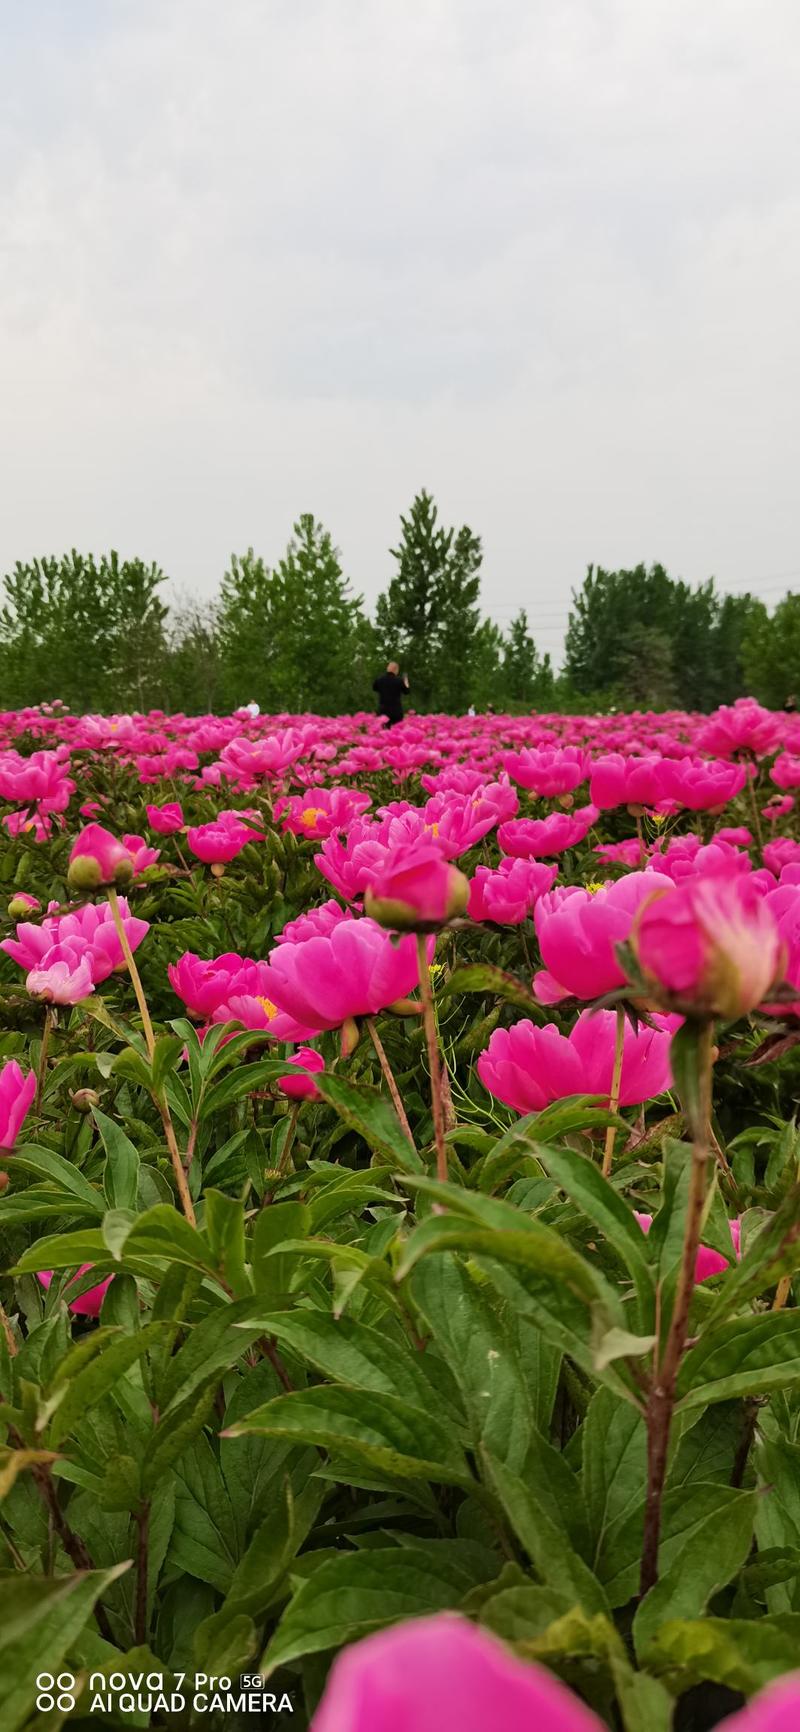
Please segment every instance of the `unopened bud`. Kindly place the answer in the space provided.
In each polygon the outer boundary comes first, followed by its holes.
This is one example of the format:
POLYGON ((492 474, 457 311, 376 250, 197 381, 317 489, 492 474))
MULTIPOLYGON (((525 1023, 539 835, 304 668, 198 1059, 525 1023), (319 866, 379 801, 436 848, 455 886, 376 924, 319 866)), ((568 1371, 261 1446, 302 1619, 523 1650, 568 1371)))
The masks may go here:
POLYGON ((97 1091, 88 1087, 69 1092, 71 1101, 76 1110, 81 1113, 87 1114, 100 1104, 100 1097, 97 1091))

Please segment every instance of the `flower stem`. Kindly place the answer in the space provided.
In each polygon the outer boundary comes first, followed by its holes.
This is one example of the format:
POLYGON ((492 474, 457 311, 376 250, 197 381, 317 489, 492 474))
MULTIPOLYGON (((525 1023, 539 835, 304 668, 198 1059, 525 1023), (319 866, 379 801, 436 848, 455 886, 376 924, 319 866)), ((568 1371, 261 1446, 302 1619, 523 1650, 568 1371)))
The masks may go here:
POLYGON ((755 784, 757 779, 758 767, 756 759, 754 755, 751 761, 754 772, 753 776, 748 774, 748 790, 754 831, 759 850, 763 847, 763 838, 757 802, 755 784))
MULTIPOLYGON (((108 885, 107 893, 115 927, 139 1008, 148 1055, 152 1066, 155 1050, 155 1039, 149 1011, 141 980, 121 917, 116 889, 113 885, 108 885)), ((185 1172, 167 1102, 154 1093, 154 1098, 160 1115, 183 1213, 192 1226, 196 1226, 196 1218, 185 1172)))
POLYGON ((646 857, 646 849, 643 828, 642 815, 638 811, 635 818, 637 836, 639 848, 639 860, 641 868, 645 865, 646 857))
POLYGON ((443 1182, 447 1180, 448 1172, 447 1146, 445 1140, 440 1056, 425 937, 423 933, 417 933, 417 945, 420 991, 429 1062, 432 1112, 437 1161, 437 1178, 443 1182))
POLYGON ((413 1149, 415 1144, 400 1092, 373 1017, 367 1017, 366 1022, 369 1035, 379 1061, 380 1067, 399 1121, 408 1141, 413 1149))
POLYGON ((56 1014, 52 1005, 48 1003, 45 1007, 42 1038, 40 1050, 34 1106, 36 1113, 40 1110, 45 1080, 51 1031, 55 1023, 56 1014))
POLYGON ((114 924, 127 968, 134 990, 142 1022, 144 1035, 149 1057, 152 1063, 155 1046, 155 1041, 152 1024, 141 980, 120 912, 117 891, 113 885, 109 885, 106 890, 114 924))
MULTIPOLYGON (((610 1111, 614 1113, 618 1112, 624 1047, 625 1013, 621 1005, 616 1008, 614 1056, 609 1104, 610 1111)), ((603 1176, 608 1177, 611 1171, 616 1135, 616 1125, 608 1125, 606 1132, 602 1170, 603 1176)))
POLYGON ((658 1580, 658 1558, 663 1494, 677 1378, 686 1340, 690 1307, 695 1283, 695 1269, 704 1213, 707 1168, 710 1156, 708 1131, 710 1118, 713 1024, 707 1020, 697 1030, 697 1091, 691 1114, 693 1135, 690 1178, 681 1262, 672 1316, 663 1357, 654 1368, 646 1412, 647 1444, 647 1484, 640 1582, 640 1591, 643 1596, 658 1580))

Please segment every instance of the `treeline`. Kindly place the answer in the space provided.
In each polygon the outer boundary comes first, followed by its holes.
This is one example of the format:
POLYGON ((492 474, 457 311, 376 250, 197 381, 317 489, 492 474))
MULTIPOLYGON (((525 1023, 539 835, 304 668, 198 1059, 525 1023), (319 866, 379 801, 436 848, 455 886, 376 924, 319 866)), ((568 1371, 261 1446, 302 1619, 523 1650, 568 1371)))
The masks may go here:
POLYGON ((710 709, 750 689, 766 703, 780 706, 799 683, 800 596, 788 595, 771 614, 756 596, 720 596, 712 579, 696 588, 671 578, 661 565, 614 572, 592 567, 572 597, 563 669, 556 673, 548 655, 538 652, 528 610, 521 608, 505 632, 482 613, 480 594, 483 557, 481 541, 468 526, 445 528, 430 494, 416 496, 391 554, 392 572, 371 618, 351 586, 329 531, 310 514, 299 518, 284 556, 272 567, 252 551, 231 558, 214 601, 165 603, 165 574, 158 566, 108 555, 71 554, 19 564, 4 578, 5 600, 0 612, 0 710, 59 698, 73 710, 118 711, 156 707, 193 713, 225 712, 255 698, 266 711, 341 713, 372 706, 372 678, 391 655, 408 671, 416 709, 458 712, 468 708, 596 710, 636 707, 710 709))

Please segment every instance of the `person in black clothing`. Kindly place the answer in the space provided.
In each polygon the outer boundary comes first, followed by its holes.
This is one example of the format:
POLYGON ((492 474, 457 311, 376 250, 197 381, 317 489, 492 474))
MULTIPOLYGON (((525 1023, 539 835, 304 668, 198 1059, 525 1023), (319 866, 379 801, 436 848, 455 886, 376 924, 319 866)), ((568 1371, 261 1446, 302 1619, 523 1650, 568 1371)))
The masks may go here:
POLYGON ((373 682, 373 689, 378 695, 378 714, 387 717, 387 725, 390 727, 403 720, 402 695, 409 690, 408 677, 400 674, 398 664, 390 660, 385 671, 373 682))

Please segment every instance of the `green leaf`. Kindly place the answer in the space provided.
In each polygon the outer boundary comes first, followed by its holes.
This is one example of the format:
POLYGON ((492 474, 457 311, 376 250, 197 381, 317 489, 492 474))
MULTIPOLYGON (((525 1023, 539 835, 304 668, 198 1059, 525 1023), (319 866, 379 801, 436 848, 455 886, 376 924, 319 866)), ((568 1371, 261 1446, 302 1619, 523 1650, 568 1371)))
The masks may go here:
POLYGON ((175 1468, 175 1517, 170 1546, 170 1560, 172 1565, 199 1580, 205 1581, 223 1594, 228 1592, 235 1565, 235 1527, 231 1503, 216 1456, 207 1437, 197 1436, 192 1444, 184 1450, 175 1468))
POLYGON ((143 1489, 146 1496, 158 1484, 165 1471, 176 1463, 208 1422, 213 1411, 218 1380, 216 1375, 198 1390, 193 1390, 192 1394, 158 1423, 143 1469, 143 1489))
POLYGON ((147 1350, 150 1344, 162 1339, 168 1326, 157 1323, 151 1323, 131 1335, 118 1336, 86 1365, 72 1376, 66 1384, 66 1391, 56 1410, 50 1425, 50 1440, 56 1447, 69 1436, 73 1428, 92 1407, 115 1385, 121 1377, 147 1350))
POLYGON ((16 1732, 23 1727, 34 1710, 37 1688, 36 1679, 44 1667, 56 1674, 64 1658, 84 1627, 98 1599, 130 1566, 125 1562, 107 1570, 41 1578, 17 1573, 0 1580, 0 1664, 4 1681, 0 1717, 0 1732, 16 1732))
POLYGON ((403 1344, 374 1328, 347 1317, 336 1319, 328 1313, 296 1308, 289 1312, 266 1313, 260 1320, 263 1332, 274 1338, 331 1380, 361 1389, 398 1396, 413 1406, 424 1409, 434 1400, 434 1388, 422 1369, 423 1356, 408 1342, 403 1344))
POLYGON ((468 992, 477 992, 499 997, 525 1010, 530 1018, 539 1023, 548 1021, 548 1013, 519 978, 491 965, 478 963, 460 967, 454 970, 441 990, 441 997, 468 992))
POLYGON ((165 1258, 170 1263, 180 1262, 205 1271, 215 1271, 216 1264, 206 1237, 191 1226, 175 1207, 159 1203, 139 1216, 125 1244, 125 1262, 132 1256, 165 1258))
POLYGON ((647 1260, 645 1238, 632 1211, 593 1162, 569 1149, 544 1146, 537 1142, 536 1154, 545 1170, 603 1234, 621 1259, 636 1284, 641 1301, 646 1302, 654 1290, 647 1260))
POLYGON ((775 1213, 749 1241, 740 1262, 734 1262, 713 1302, 708 1319, 708 1326, 716 1326, 735 1309, 740 1309, 780 1280, 784 1274, 792 1274, 800 1268, 800 1239, 794 1238, 787 1243, 788 1236, 796 1224, 800 1207, 800 1190, 795 1186, 775 1213))
POLYGON ((582 1479, 592 1545, 588 1558, 602 1581, 608 1578, 603 1562, 607 1547, 620 1526, 626 1527, 634 1515, 641 1510, 646 1466, 646 1434, 643 1418, 630 1403, 621 1399, 607 1388, 599 1388, 591 1399, 581 1434, 583 1456, 582 1479))
POLYGON ((39 1240, 19 1257, 17 1263, 10 1273, 15 1276, 46 1270, 56 1270, 77 1268, 84 1263, 107 1265, 111 1259, 100 1229, 81 1229, 74 1232, 52 1235, 39 1240))
POLYGON ((257 1217, 250 1250, 251 1267, 256 1294, 263 1295, 267 1307, 275 1305, 288 1294, 293 1274, 298 1264, 297 1250, 276 1255, 276 1248, 284 1243, 301 1241, 308 1235, 310 1228, 310 1213, 306 1204, 295 1201, 287 1201, 263 1207, 257 1217))
MULTIPOLYGON (((763 1494, 759 1499, 755 1525, 759 1548, 800 1548, 800 1447, 779 1436, 760 1443, 755 1453, 758 1476, 763 1494)), ((796 1611, 797 1584, 790 1579, 772 1586, 767 1594, 767 1603, 770 1613, 796 1611)))
POLYGON ((405 1172, 423 1172, 423 1163, 419 1155, 412 1148, 389 1101, 375 1089, 355 1084, 326 1070, 315 1076, 315 1083, 323 1097, 348 1127, 359 1133, 373 1150, 401 1168, 405 1172))
POLYGON ((713 1618, 694 1620, 670 1620, 652 1636, 648 1649, 648 1668, 666 1676, 682 1692, 692 1685, 709 1681, 750 1696, 785 1674, 796 1670, 800 1631, 800 1614, 789 1614, 781 1617, 752 1620, 713 1618))
POLYGON ((722 1487, 715 1487, 718 1501, 688 1539, 668 1569, 644 1597, 634 1618, 633 1633, 637 1655, 641 1658, 647 1656, 651 1642, 663 1625, 675 1619, 701 1616, 710 1598, 729 1582, 744 1562, 751 1548, 756 1510, 757 1493, 737 1492, 721 1500, 722 1487))
MULTIPOLYGON (((90 1215, 99 1216, 103 1211, 103 1198, 100 1192, 88 1182, 81 1171, 69 1161, 48 1149, 32 1144, 21 1144, 15 1148, 13 1158, 14 1169, 31 1173, 37 1177, 51 1181, 61 1193, 65 1192, 79 1201, 90 1215)), ((53 1195, 53 1213, 61 1206, 61 1198, 53 1195)))
MULTIPOLYGON (((466 1192, 453 1185, 441 1186, 442 1201, 452 1212, 427 1218, 408 1238, 396 1276, 401 1280, 423 1256, 444 1251, 461 1251, 488 1261, 491 1279, 498 1279, 493 1265, 502 1265, 501 1273, 512 1277, 500 1286, 519 1308, 524 1308, 553 1343, 574 1356, 590 1373, 594 1371, 593 1329, 623 1324, 624 1316, 617 1294, 593 1267, 553 1229, 506 1204, 466 1192), (485 1215, 483 1220, 474 1218, 478 1208, 485 1215), (473 1219, 462 1219, 468 1212, 473 1219)), ((620 1381, 612 1370, 605 1377, 620 1381)))
POLYGON ((470 1420, 473 1448, 481 1442, 511 1468, 519 1471, 526 1455, 532 1426, 532 1411, 522 1367, 505 1329, 488 1298, 471 1277, 463 1263, 453 1257, 440 1257, 417 1264, 410 1283, 412 1296, 460 1388, 470 1420))
POLYGON ((483 1449, 480 1454, 486 1466, 489 1483, 499 1498, 511 1527, 546 1585, 567 1598, 571 1605, 578 1605, 589 1615, 596 1613, 608 1614, 609 1607, 603 1588, 591 1570, 566 1541, 563 1529, 552 1520, 529 1486, 495 1457, 483 1449))
POLYGON ((310 1479, 298 1497, 294 1497, 288 1477, 283 1483, 280 1501, 256 1530, 247 1550, 237 1566, 231 1582, 226 1604, 255 1616, 265 1611, 274 1597, 276 1588, 283 1580, 294 1556, 304 1542, 319 1513, 325 1494, 324 1482, 310 1479))
POLYGON ((792 1309, 733 1318, 713 1330, 709 1330, 685 1356, 678 1378, 679 1407, 685 1410, 738 1396, 760 1394, 792 1386, 800 1380, 800 1310, 792 1309))
POLYGON ((254 1432, 277 1437, 283 1437, 356 1456, 372 1466, 398 1477, 427 1478, 444 1483, 467 1485, 471 1482, 465 1459, 449 1428, 428 1413, 392 1395, 338 1385, 322 1385, 281 1395, 240 1420, 223 1435, 236 1437, 254 1432))
POLYGON ((245 1267, 244 1205, 240 1199, 229 1197, 212 1188, 204 1193, 204 1229, 215 1264, 221 1271, 235 1298, 243 1297, 253 1289, 245 1267))
POLYGON ((402 1619, 457 1607, 474 1584, 474 1577, 458 1554, 432 1541, 426 1545, 396 1546, 339 1555, 322 1561, 300 1585, 282 1619, 260 1664, 262 1676, 302 1657, 341 1646, 402 1619))
POLYGON ((139 1176, 139 1154, 118 1123, 95 1108, 93 1116, 106 1150, 106 1160, 103 1183, 106 1198, 110 1208, 136 1210, 139 1176))
POLYGON ((251 1619, 243 1613, 233 1613, 224 1607, 202 1622, 196 1629, 193 1646, 196 1666, 209 1678, 235 1678, 245 1667, 254 1650, 256 1642, 256 1629, 251 1619))

